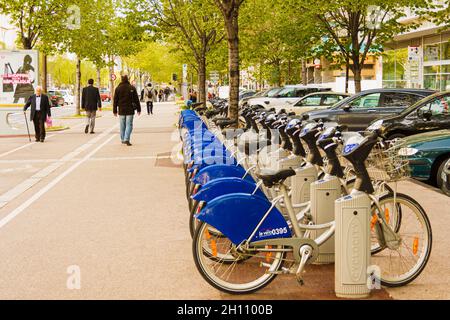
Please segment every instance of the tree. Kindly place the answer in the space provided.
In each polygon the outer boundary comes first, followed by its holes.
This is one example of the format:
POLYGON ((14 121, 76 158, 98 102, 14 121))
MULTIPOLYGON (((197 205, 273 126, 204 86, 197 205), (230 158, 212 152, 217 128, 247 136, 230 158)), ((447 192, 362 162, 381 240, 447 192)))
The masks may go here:
POLYGON ((282 0, 247 0, 240 13, 240 38, 241 44, 240 48, 241 64, 251 66, 257 66, 259 81, 267 80, 272 84, 281 85, 285 83, 300 83, 301 60, 308 58, 312 55, 312 49, 320 37, 321 31, 317 22, 298 13, 297 8, 288 4, 282 0))
POLYGON ((61 0, 11 0, 0 2, 0 13, 9 16, 11 22, 17 28, 19 45, 24 49, 29 50, 33 49, 37 46, 44 53, 42 61, 43 63, 42 69, 41 84, 46 92, 47 60, 47 54, 53 52, 55 47, 59 42, 59 30, 64 29, 67 19, 69 13, 67 9, 67 1, 61 0))
POLYGON ((123 59, 130 68, 146 73, 150 75, 151 81, 156 82, 171 82, 172 74, 178 72, 181 64, 177 55, 171 51, 169 44, 154 41, 156 42, 149 42, 144 46, 142 50, 132 56, 123 59))
POLYGON ((165 38, 173 43, 178 43, 178 47, 184 52, 190 52, 195 60, 197 66, 199 99, 200 102, 206 103, 206 83, 207 55, 223 38, 223 33, 220 27, 220 18, 216 7, 207 1, 195 0, 165 0, 161 2, 162 6, 158 6, 159 1, 154 2, 158 13, 161 24, 161 30, 165 33, 165 38))
POLYGON ((240 75, 239 38, 239 10, 244 1, 245 0, 214 0, 221 12, 223 17, 228 47, 228 60, 230 89, 229 104, 229 110, 228 114, 229 118, 235 121, 235 126, 238 127, 238 111, 239 97, 240 75))
POLYGON ((405 31, 414 27, 414 24, 405 25, 398 21, 401 17, 405 16, 404 7, 419 7, 427 5, 427 0, 338 0, 331 1, 327 0, 318 0, 312 5, 308 0, 294 0, 290 3, 299 7, 307 16, 320 22, 327 34, 339 49, 338 52, 342 57, 353 74, 354 78, 356 92, 361 92, 361 72, 365 64, 367 56, 372 49, 372 54, 382 54, 378 49, 386 42, 391 40, 394 35, 405 31))

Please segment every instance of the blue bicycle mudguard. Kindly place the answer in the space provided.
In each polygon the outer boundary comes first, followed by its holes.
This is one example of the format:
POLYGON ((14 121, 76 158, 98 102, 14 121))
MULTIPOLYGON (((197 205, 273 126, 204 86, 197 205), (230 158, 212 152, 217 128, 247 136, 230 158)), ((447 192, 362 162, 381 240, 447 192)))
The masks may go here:
POLYGON ((205 159, 209 157, 224 157, 228 158, 232 157, 232 155, 229 151, 224 148, 220 149, 214 148, 207 148, 203 150, 196 150, 192 153, 190 154, 191 160, 195 163, 200 163, 205 159))
MULTIPOLYGON (((192 180, 194 184, 202 185, 202 186, 209 182, 213 180, 222 178, 231 177, 243 178, 246 172, 244 168, 240 165, 236 166, 222 165, 213 165, 204 168, 200 170, 192 180)), ((255 183, 254 179, 250 175, 246 175, 244 179, 250 182, 255 183)))
POLYGON ((240 178, 234 177, 227 177, 213 180, 205 184, 196 194, 192 196, 192 199, 198 201, 203 201, 207 203, 220 196, 228 194, 238 193, 253 194, 255 191, 255 195, 259 196, 267 199, 261 189, 256 187, 256 184, 240 178))
MULTIPOLYGON (((193 161, 198 164, 204 162, 204 159, 212 157, 221 158, 219 157, 228 158, 232 158, 231 152, 222 146, 221 147, 212 145, 207 145, 205 146, 193 149, 183 149, 183 153, 185 156, 187 162, 193 161)), ((226 162, 227 163, 230 161, 226 162)))
MULTIPOLYGON (((266 199, 253 195, 239 193, 235 194, 224 195, 214 199, 205 206, 195 217, 217 229, 236 245, 238 245, 249 238, 255 229, 271 206, 271 203, 266 199)), ((274 207, 270 212, 262 224, 258 229, 250 242, 276 238, 290 238, 292 235, 286 221, 278 209, 274 207)))
POLYGON ((234 165, 235 167, 237 164, 237 162, 235 158, 222 156, 218 155, 220 156, 215 156, 204 158, 201 163, 194 163, 188 170, 188 172, 192 172, 196 169, 199 171, 205 167, 218 164, 234 165))

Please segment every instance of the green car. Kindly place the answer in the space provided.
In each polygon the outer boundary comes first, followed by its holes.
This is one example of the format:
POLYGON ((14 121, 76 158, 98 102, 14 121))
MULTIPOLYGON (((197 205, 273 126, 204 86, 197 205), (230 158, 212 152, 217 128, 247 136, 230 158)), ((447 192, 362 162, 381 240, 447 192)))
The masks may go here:
POLYGON ((443 178, 446 173, 445 167, 448 160, 450 160, 450 130, 439 130, 415 135, 405 138, 407 145, 408 146, 399 150, 402 155, 408 156, 412 177, 416 179, 426 181, 440 188, 445 187, 444 182, 447 178, 443 178))

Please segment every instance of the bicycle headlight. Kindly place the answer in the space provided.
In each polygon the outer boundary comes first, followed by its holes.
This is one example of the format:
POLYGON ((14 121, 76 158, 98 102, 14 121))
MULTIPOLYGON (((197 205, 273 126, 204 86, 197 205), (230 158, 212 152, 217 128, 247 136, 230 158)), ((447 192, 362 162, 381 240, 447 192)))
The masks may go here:
POLYGON ((371 124, 368 128, 369 131, 374 131, 380 129, 382 126, 384 121, 383 120, 379 120, 371 124))
POLYGON ((420 151, 419 150, 414 148, 407 147, 405 148, 401 148, 398 153, 401 156, 411 156, 416 154, 420 151))

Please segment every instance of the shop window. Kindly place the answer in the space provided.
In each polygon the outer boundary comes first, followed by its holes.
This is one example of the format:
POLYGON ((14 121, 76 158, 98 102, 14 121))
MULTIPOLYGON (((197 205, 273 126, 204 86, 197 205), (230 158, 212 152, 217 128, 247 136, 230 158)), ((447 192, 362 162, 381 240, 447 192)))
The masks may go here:
POLYGON ((439 61, 440 59, 440 45, 438 44, 434 44, 430 45, 425 45, 424 52, 424 61, 439 61))

